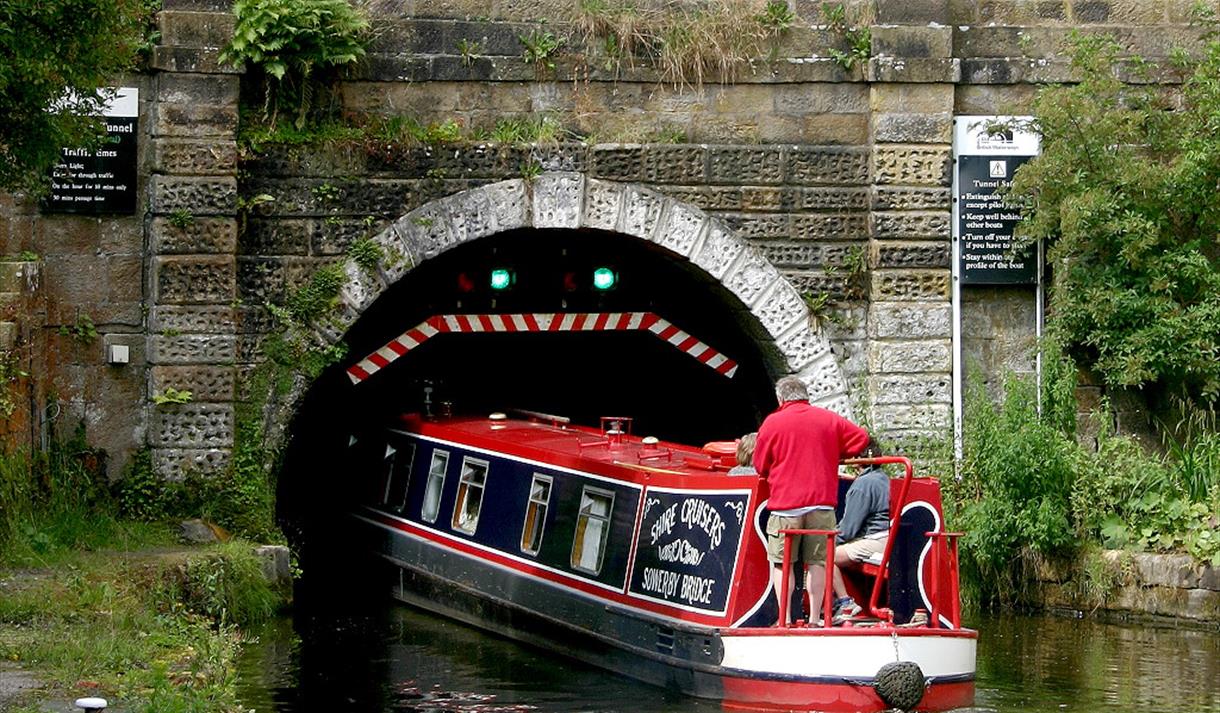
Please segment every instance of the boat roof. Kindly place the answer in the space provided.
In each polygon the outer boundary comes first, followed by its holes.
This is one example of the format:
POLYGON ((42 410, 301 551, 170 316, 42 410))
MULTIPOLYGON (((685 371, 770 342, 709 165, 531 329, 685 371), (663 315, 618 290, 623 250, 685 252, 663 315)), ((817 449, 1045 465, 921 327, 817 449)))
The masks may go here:
MULTIPOLYGON (((535 458, 560 465, 573 465, 605 472, 607 468, 621 468, 639 473, 666 474, 678 476, 723 475, 735 464, 730 442, 712 442, 702 448, 619 432, 614 428, 601 429, 571 424, 558 417, 508 418, 501 413, 485 417, 426 418, 416 413, 402 416, 402 421, 409 431, 507 453, 535 458)), ((620 427, 631 420, 620 417, 603 417, 603 424, 617 422, 620 427)))

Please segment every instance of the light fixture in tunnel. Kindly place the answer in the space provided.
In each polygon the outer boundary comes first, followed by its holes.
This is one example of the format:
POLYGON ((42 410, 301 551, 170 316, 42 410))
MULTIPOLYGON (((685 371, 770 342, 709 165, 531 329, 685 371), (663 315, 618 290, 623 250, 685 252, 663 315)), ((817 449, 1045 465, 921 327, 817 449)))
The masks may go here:
POLYGON ((617 275, 614 270, 608 267, 597 267, 593 273, 593 285, 594 289, 601 291, 611 290, 617 282, 617 275))
POLYGON ((513 275, 511 270, 504 268, 496 268, 491 271, 490 276, 490 286, 492 290, 499 291, 505 290, 511 286, 513 282, 513 275))

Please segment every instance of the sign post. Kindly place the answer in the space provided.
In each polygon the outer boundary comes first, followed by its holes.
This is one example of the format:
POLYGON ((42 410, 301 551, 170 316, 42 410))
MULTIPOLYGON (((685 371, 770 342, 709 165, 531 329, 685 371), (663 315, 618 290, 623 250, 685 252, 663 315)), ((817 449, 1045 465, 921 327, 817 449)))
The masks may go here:
MULTIPOLYGON (((1042 330, 1042 264, 1041 244, 1014 251, 1014 230, 1023 217, 1018 208, 1007 205, 1003 194, 1012 184, 1014 174, 1021 165, 1039 153, 1039 135, 1019 128, 1032 117, 1004 116, 959 116, 954 119, 953 152, 954 156, 952 224, 953 395, 955 454, 959 463, 962 456, 963 381, 961 318, 961 287, 977 285, 1035 285, 1036 336, 1040 339, 1042 330)), ((1039 351, 1036 367, 1040 384, 1041 356, 1039 351)))
POLYGON ((138 88, 119 88, 105 105, 102 114, 106 127, 106 137, 97 150, 68 146, 61 149, 60 161, 52 170, 51 190, 43 205, 43 212, 98 214, 133 214, 136 207, 136 171, 138 116, 138 88))

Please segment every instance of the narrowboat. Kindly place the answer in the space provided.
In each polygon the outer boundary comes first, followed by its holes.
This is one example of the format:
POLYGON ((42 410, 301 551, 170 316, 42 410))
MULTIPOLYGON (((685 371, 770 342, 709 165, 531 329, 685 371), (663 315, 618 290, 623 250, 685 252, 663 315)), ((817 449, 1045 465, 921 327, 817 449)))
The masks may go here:
POLYGON ((406 603, 656 685, 723 702, 725 707, 769 710, 872 711, 897 708, 940 711, 972 704, 977 633, 960 625, 955 533, 945 531, 938 480, 916 476, 905 458, 881 458, 870 462, 899 464, 903 472, 891 478, 891 530, 883 556, 844 578, 864 612, 837 624, 829 614, 829 600, 812 604, 828 615, 806 614, 799 588, 791 603, 794 623, 781 626, 764 547, 768 485, 756 476, 731 475, 731 442, 692 447, 631 433, 631 418, 605 417, 598 428, 575 425, 562 417, 516 411, 479 417, 402 415, 382 431, 352 436, 351 455, 363 480, 363 501, 356 515, 377 554, 392 566, 394 596, 406 603))

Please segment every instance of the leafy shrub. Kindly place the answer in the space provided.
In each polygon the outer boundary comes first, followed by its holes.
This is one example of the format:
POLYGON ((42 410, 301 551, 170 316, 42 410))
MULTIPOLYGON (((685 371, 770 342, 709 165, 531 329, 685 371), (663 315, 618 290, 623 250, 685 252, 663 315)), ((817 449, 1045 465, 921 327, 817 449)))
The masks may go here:
POLYGON ((296 114, 294 124, 299 129, 303 127, 316 90, 315 81, 321 73, 355 63, 365 54, 364 35, 369 25, 363 14, 345 0, 237 0, 233 9, 237 19, 232 40, 221 52, 220 61, 236 66, 248 64, 262 71, 265 84, 264 117, 272 125, 277 123, 279 104, 284 103, 294 105, 296 114))
POLYGON ((1022 553, 1049 555, 1070 548, 1075 538, 1071 521, 1070 496, 1080 459, 1080 450, 1073 439, 1038 415, 1036 388, 1026 380, 1009 378, 1001 404, 993 405, 981 385, 973 387, 968 398, 960 481, 947 482, 946 492, 958 509, 955 520, 967 532, 962 542, 962 563, 981 601, 1007 603, 1020 592, 1022 553))
POLYGON ((1071 46, 1072 62, 1082 81, 1043 89, 1035 100, 1033 129, 1042 136, 1042 153, 1017 172, 1011 198, 1030 207, 1019 233, 1027 240, 1045 240, 1053 270, 1048 327, 1078 361, 1095 367, 1107 384, 1207 401, 1220 397, 1220 332, 1220 257, 1215 238, 1220 229, 1220 142, 1215 141, 1215 128, 1220 122, 1220 41, 1209 21, 1202 57, 1179 56, 1179 67, 1186 74, 1179 105, 1157 85, 1137 83, 1148 67, 1141 60, 1120 59, 1120 45, 1110 37, 1074 34, 1071 46))
POLYGON ((261 562, 248 543, 235 540, 216 547, 205 554, 193 556, 183 565, 177 586, 169 589, 167 601, 182 604, 192 611, 208 617, 222 627, 229 624, 244 627, 267 620, 274 614, 281 600, 264 577, 261 562))
POLYGON ((61 146, 92 146, 104 133, 98 114, 97 90, 109 85, 115 76, 133 66, 150 10, 142 0, 9 0, 0 4, 0 88, 0 158, 0 190, 31 190, 45 186, 49 168, 59 160, 61 146), (61 112, 49 112, 46 107, 59 105, 61 112))

